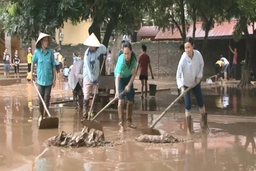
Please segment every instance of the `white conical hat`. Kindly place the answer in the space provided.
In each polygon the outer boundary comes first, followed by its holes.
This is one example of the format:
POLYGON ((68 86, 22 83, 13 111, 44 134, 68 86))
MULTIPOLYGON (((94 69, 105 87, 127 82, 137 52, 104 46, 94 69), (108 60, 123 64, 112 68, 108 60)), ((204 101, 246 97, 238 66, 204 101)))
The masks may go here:
POLYGON ((83 44, 87 46, 94 47, 99 47, 101 44, 93 32, 85 41, 83 44))
POLYGON ((45 37, 49 37, 49 44, 52 40, 52 39, 50 35, 44 33, 40 33, 38 38, 36 42, 36 47, 38 47, 38 43, 41 42, 39 41, 45 37))

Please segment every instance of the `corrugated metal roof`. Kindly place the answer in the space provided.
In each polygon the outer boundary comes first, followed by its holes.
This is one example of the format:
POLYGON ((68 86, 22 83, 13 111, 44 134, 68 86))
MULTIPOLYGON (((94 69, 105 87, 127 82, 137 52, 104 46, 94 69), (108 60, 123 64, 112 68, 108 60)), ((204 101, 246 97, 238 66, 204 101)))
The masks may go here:
MULTIPOLYGON (((226 21, 221 23, 222 24, 216 23, 213 29, 209 31, 208 38, 210 39, 223 37, 231 37, 233 32, 233 29, 237 22, 237 20, 231 20, 230 22, 226 21)), ((172 33, 172 30, 165 31, 159 31, 155 38, 157 40, 180 40, 182 39, 180 34, 177 28, 175 28, 172 33)), ((202 22, 198 22, 197 21, 196 26, 195 38, 200 39, 204 38, 205 34, 205 32, 202 28, 202 22)), ((187 33, 187 36, 191 36, 192 38, 193 30, 193 23, 191 23, 187 33)), ((248 26, 249 33, 252 34, 253 32, 253 30, 251 26, 248 26)))
POLYGON ((144 26, 140 28, 138 32, 138 36, 141 37, 155 37, 157 35, 159 31, 157 26, 144 26))

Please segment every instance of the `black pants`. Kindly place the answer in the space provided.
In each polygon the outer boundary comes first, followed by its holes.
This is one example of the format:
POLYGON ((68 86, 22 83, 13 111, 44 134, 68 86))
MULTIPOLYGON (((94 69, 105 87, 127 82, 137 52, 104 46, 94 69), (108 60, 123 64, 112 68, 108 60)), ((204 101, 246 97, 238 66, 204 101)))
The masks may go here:
POLYGON ((28 71, 29 73, 31 70, 31 63, 29 63, 28 65, 27 63, 28 71))
MULTIPOLYGON (((38 88, 39 92, 43 99, 45 103, 47 108, 49 108, 50 101, 50 97, 52 85, 48 86, 44 86, 38 85, 38 88)), ((44 108, 41 100, 39 100, 39 104, 41 115, 45 114, 44 113, 44 108)))

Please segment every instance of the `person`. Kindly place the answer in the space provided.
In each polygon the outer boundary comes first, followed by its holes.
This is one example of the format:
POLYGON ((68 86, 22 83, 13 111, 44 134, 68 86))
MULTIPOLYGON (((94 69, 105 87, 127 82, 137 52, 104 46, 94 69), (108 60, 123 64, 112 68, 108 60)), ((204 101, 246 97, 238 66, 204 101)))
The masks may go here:
POLYGON ((57 51, 56 47, 54 50, 54 54, 55 64, 57 75, 57 79, 61 78, 60 77, 60 64, 58 56, 61 54, 57 51))
MULTIPOLYGON (((56 72, 55 61, 53 51, 47 46, 51 43, 52 39, 50 35, 44 33, 40 33, 38 38, 36 42, 36 50, 35 50, 32 58, 31 69, 31 76, 29 77, 33 78, 32 75, 34 68, 35 63, 37 65, 36 69, 37 79, 38 89, 45 103, 47 108, 49 108, 51 91, 52 87, 54 87, 56 82, 56 72)), ((46 111, 45 113, 43 105, 41 101, 42 100, 39 100, 39 104, 40 114, 39 120, 47 116, 46 111)))
POLYGON ((11 59, 10 53, 9 55, 7 48, 5 48, 3 57, 4 65, 4 76, 9 77, 10 65, 12 60, 11 59))
POLYGON ((59 64, 60 72, 62 72, 62 70, 65 65, 65 59, 59 51, 58 54, 59 52, 58 57, 59 64))
POLYGON ((151 65, 150 63, 150 59, 146 52, 147 52, 147 46, 143 44, 141 47, 142 49, 142 53, 139 58, 137 69, 137 73, 139 69, 140 70, 139 79, 141 82, 141 98, 142 100, 144 98, 143 93, 147 98, 148 86, 147 82, 148 78, 148 67, 149 67, 151 74, 152 79, 154 79, 154 78, 151 65), (145 92, 144 90, 145 88, 145 92))
POLYGON ((224 80, 227 81, 227 74, 228 70, 229 62, 223 55, 220 55, 220 60, 224 62, 223 73, 224 71, 224 80))
POLYGON ((111 67, 112 57, 111 50, 109 50, 108 53, 106 63, 106 72, 109 76, 111 72, 111 67))
MULTIPOLYGON (((179 62, 176 74, 176 79, 178 88, 183 92, 188 88, 192 88, 192 90, 195 95, 201 116, 201 120, 200 125, 202 130, 204 131, 208 129, 207 118, 207 114, 205 108, 202 92, 201 87, 201 80, 203 76, 204 62, 203 58, 201 54, 198 50, 193 49, 194 45, 193 40, 191 37, 187 37, 185 41, 184 47, 185 51, 182 55, 179 62)), ((190 109, 191 111, 191 100, 190 91, 186 94, 184 95, 185 107, 185 111, 186 121, 188 129, 188 133, 193 133, 193 126, 191 114, 190 109)))
POLYGON ((134 97, 134 90, 133 83, 136 76, 137 60, 132 48, 131 44, 127 41, 125 41, 123 45, 123 54, 118 57, 117 63, 114 71, 115 81, 116 92, 115 97, 119 97, 118 104, 118 115, 119 121, 118 126, 119 124, 120 128, 119 132, 121 133, 126 130, 125 129, 125 124, 124 105, 124 95, 120 95, 124 90, 126 93, 127 104, 126 111, 127 115, 128 127, 135 129, 137 127, 136 126, 132 124, 132 113, 134 97))
POLYGON ((28 74, 31 70, 31 66, 32 58, 32 51, 31 47, 28 47, 27 52, 28 52, 27 55, 27 68, 28 66, 27 70, 28 68, 28 74))
POLYGON ((78 61, 78 56, 76 52, 73 52, 73 64, 78 61))
POLYGON ((119 49, 117 57, 118 57, 123 54, 123 45, 125 41, 126 40, 122 40, 121 43, 121 48, 119 49))
POLYGON ((73 99, 77 106, 81 109, 82 109, 83 105, 83 92, 82 88, 83 84, 83 60, 80 60, 75 63, 74 63, 72 68, 68 76, 68 83, 72 90, 73 95, 73 99))
POLYGON ((14 70, 15 78, 19 78, 19 69, 20 59, 18 55, 18 50, 15 50, 15 54, 13 58, 14 70))
POLYGON ((222 78, 221 73, 222 69, 224 66, 224 62, 221 60, 217 60, 215 64, 215 75, 216 73, 215 77, 215 81, 217 81, 219 77, 220 78, 222 82, 222 78))
POLYGON ((233 54, 233 61, 231 69, 232 76, 233 77, 231 78, 236 80, 236 75, 237 61, 238 55, 237 48, 233 48, 235 49, 233 51, 230 45, 229 48, 230 50, 233 54))
POLYGON ((105 58, 107 51, 105 46, 101 44, 93 32, 89 37, 85 40, 84 45, 88 46, 87 50, 85 52, 84 57, 83 76, 83 84, 84 104, 84 109, 83 118, 87 118, 89 110, 89 106, 90 94, 95 92, 95 88, 97 91, 98 83, 98 79, 100 71, 100 58, 103 57, 105 58))

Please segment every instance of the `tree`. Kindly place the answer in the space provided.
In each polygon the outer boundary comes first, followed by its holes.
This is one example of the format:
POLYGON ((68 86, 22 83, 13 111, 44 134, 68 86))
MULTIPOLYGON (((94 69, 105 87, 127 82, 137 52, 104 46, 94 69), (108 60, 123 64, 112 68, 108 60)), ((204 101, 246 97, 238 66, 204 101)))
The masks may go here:
POLYGON ((228 13, 227 17, 232 17, 232 16, 238 19, 238 21, 236 25, 233 33, 233 37, 237 40, 241 39, 244 36, 246 43, 245 59, 244 62, 242 69, 242 77, 240 82, 237 87, 243 88, 247 88, 251 87, 251 80, 250 76, 251 62, 254 51, 253 52, 255 34, 254 25, 253 23, 256 21, 256 12, 255 14, 256 8, 256 0, 246 1, 246 2, 242 0, 237 0, 233 3, 235 4, 232 9, 229 10, 228 13), (253 28, 253 34, 249 34, 248 27, 249 26, 253 28))

